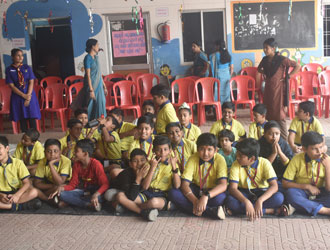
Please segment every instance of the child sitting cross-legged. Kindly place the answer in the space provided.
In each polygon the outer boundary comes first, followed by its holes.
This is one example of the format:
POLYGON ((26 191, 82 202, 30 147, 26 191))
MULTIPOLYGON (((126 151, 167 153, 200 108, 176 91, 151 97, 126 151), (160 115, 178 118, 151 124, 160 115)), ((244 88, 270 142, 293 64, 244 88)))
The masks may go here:
POLYGON ((94 145, 92 141, 88 139, 78 140, 76 145, 74 163, 72 173, 72 177, 69 183, 65 185, 61 185, 55 192, 51 194, 49 198, 53 199, 56 195, 59 196, 59 207, 63 207, 68 204, 83 208, 93 208, 97 211, 101 211, 102 194, 108 189, 109 185, 108 180, 101 163, 97 160, 91 157, 94 151, 94 145))
POLYGON ((260 103, 258 104, 256 104, 253 108, 253 112, 254 122, 249 125, 249 133, 248 137, 251 138, 258 140, 261 138, 264 133, 264 127, 266 123, 267 122, 266 117, 267 110, 265 105, 260 103))
POLYGON ((70 179, 72 173, 71 160, 61 154, 61 143, 56 139, 47 139, 45 143, 45 158, 39 161, 36 172, 35 178, 33 184, 38 190, 38 196, 42 201, 47 201, 50 194, 56 191, 56 189, 70 179))
POLYGON ((201 131, 199 127, 190 122, 192 118, 192 112, 188 104, 184 102, 179 108, 178 111, 178 117, 180 122, 183 127, 184 131, 184 138, 189 140, 192 141, 196 141, 199 136, 201 133, 201 131))
POLYGON ((286 205, 283 205, 283 215, 287 216, 292 214, 296 210, 300 212, 314 216, 318 214, 330 215, 330 198, 329 194, 330 190, 330 158, 323 150, 323 138, 318 132, 310 131, 302 135, 301 140, 303 152, 294 156, 288 166, 283 176, 283 181, 282 179, 283 187, 286 189, 285 194, 286 201, 290 204, 286 205))
POLYGON ((226 197, 227 181, 227 168, 225 160, 221 155, 217 153, 218 149, 217 148, 218 143, 215 135, 208 133, 202 133, 197 140, 197 153, 193 154, 189 159, 182 175, 182 180, 181 189, 172 189, 169 194, 170 200, 179 208, 190 214, 192 213, 197 216, 206 215, 216 219, 225 219, 225 214, 222 206, 226 197))
POLYGON ((219 140, 220 148, 218 152, 219 154, 223 156, 226 162, 228 171, 228 175, 229 175, 230 169, 233 163, 236 159, 236 152, 237 152, 236 148, 232 146, 233 141, 234 143, 235 137, 231 130, 225 129, 221 131, 218 136, 219 140))
POLYGON ((245 214, 250 220, 254 220, 263 216, 263 214, 278 214, 284 199, 284 197, 282 193, 278 191, 277 177, 271 163, 266 159, 259 157, 260 147, 257 141, 252 138, 247 138, 237 143, 236 147, 237 151, 236 160, 233 164, 230 170, 229 185, 229 195, 226 202, 226 212, 229 214, 245 214))

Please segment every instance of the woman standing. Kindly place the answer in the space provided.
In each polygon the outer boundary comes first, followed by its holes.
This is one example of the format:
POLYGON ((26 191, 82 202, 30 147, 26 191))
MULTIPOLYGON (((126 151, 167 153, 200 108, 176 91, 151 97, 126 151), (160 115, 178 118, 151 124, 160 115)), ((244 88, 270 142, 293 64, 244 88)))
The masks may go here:
POLYGON ((11 99, 10 104, 10 119, 15 122, 19 121, 23 133, 27 131, 28 127, 31 128, 36 128, 36 119, 40 120, 41 116, 40 109, 36 94, 33 89, 35 76, 31 68, 27 65, 23 63, 24 56, 22 50, 18 49, 11 49, 11 55, 13 64, 6 68, 6 83, 11 87, 12 91, 11 99))
POLYGON ((209 69, 208 71, 209 66, 208 59, 207 55, 203 52, 199 43, 197 42, 193 42, 192 45, 192 52, 193 52, 195 57, 192 69, 192 75, 202 77, 208 77, 209 73, 209 69))
POLYGON ((88 112, 88 116, 89 120, 97 119, 103 115, 106 117, 106 101, 105 97, 107 94, 107 90, 102 78, 98 59, 99 45, 98 41, 95 39, 88 39, 86 43, 86 50, 87 54, 84 59, 84 66, 85 72, 84 81, 84 85, 77 97, 74 101, 71 106, 72 109, 75 110, 82 107, 87 108, 88 112))
MULTIPOLYGON (((233 72, 233 67, 232 58, 228 51, 226 47, 225 41, 222 41, 218 40, 215 44, 216 48, 216 52, 210 55, 210 62, 211 66, 212 76, 220 80, 220 99, 222 105, 223 103, 231 100, 230 95, 230 79, 233 72)), ((217 85, 215 85, 215 100, 217 101, 218 100, 217 91, 217 85)))
POLYGON ((273 120, 277 121, 280 125, 281 129, 281 135, 283 139, 287 140, 287 130, 285 118, 286 117, 285 108, 288 104, 288 78, 295 74, 299 71, 300 67, 296 62, 289 59, 285 57, 280 55, 277 51, 277 44, 274 38, 270 38, 265 40, 263 44, 263 49, 266 56, 263 58, 258 67, 258 72, 263 74, 265 77, 264 104, 267 106, 267 112, 266 116, 267 120, 273 120), (290 74, 288 72, 289 67, 295 67, 290 74))

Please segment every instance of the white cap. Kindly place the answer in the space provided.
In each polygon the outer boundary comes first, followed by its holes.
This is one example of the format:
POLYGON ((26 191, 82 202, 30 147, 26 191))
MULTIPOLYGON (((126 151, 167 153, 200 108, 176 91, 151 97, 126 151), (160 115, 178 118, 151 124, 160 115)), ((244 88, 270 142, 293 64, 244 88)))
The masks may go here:
POLYGON ((189 109, 190 111, 190 106, 185 102, 179 107, 179 111, 181 109, 189 109))

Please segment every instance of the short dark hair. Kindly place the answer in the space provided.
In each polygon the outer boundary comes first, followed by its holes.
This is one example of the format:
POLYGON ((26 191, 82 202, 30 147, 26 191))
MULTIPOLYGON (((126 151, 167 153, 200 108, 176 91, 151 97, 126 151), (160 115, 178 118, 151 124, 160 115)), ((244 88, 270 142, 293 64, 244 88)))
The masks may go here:
POLYGON ((118 108, 113 108, 115 109, 110 110, 109 114, 111 115, 116 114, 114 115, 121 116, 123 118, 124 117, 124 113, 123 110, 122 110, 118 108))
POLYGON ((224 102, 222 105, 222 111, 224 111, 224 109, 231 109, 234 113, 235 111, 235 104, 232 102, 224 102))
POLYGON ((48 139, 47 139, 44 145, 45 150, 46 149, 50 146, 54 145, 58 146, 59 149, 61 149, 61 144, 59 140, 58 139, 50 138, 48 139))
POLYGON ((257 140, 253 138, 247 138, 241 141, 240 141, 236 144, 236 148, 241 154, 246 155, 249 159, 253 156, 255 156, 256 160, 259 156, 260 150, 260 146, 257 140))
POLYGON ((81 121, 80 120, 76 118, 73 118, 69 120, 67 124, 67 127, 71 129, 77 124, 79 124, 83 125, 81 121))
POLYGON ((135 148, 131 153, 130 156, 130 160, 131 162, 134 157, 139 155, 140 156, 145 156, 143 157, 147 158, 147 155, 145 151, 139 148, 135 148))
POLYGON ((263 44, 266 45, 271 46, 269 47, 276 48, 278 46, 277 43, 274 38, 269 38, 265 40, 263 44))
POLYGON ((225 129, 224 129, 220 131, 218 135, 219 141, 222 138, 226 137, 232 142, 236 141, 235 140, 235 136, 234 134, 231 130, 225 129))
POLYGON ((143 115, 146 116, 147 116, 151 118, 151 119, 155 119, 156 117, 156 115, 152 113, 148 112, 143 115))
POLYGON ((179 108, 178 112, 182 111, 180 110, 185 110, 189 112, 190 116, 192 113, 192 112, 190 108, 179 108))
POLYGON ((153 141, 153 147, 155 150, 157 146, 159 146, 167 144, 169 147, 170 149, 171 147, 171 142, 169 138, 165 136, 159 135, 158 136, 157 135, 153 141))
POLYGON ((138 119, 137 126, 138 128, 141 124, 146 123, 144 124, 149 124, 151 128, 154 128, 154 124, 153 119, 151 116, 145 116, 147 115, 143 116, 142 116, 138 119))
POLYGON ((11 57, 14 57, 15 56, 17 52, 22 52, 23 54, 23 51, 22 50, 18 48, 15 48, 11 50, 11 57))
POLYGON ((89 139, 81 139, 83 140, 79 140, 76 144, 76 148, 80 148, 83 152, 87 152, 89 156, 92 156, 94 152, 94 143, 89 139))
POLYGON ((163 96, 167 98, 169 98, 170 92, 171 92, 169 88, 169 87, 164 84, 158 84, 154 86, 153 86, 150 91, 151 95, 154 96, 163 96))
POLYGON ((267 111, 267 109, 265 105, 261 103, 259 103, 255 105, 253 109, 253 112, 255 112, 261 115, 265 115, 267 111))
POLYGON ((168 133, 170 129, 170 128, 177 127, 181 130, 183 130, 183 129, 182 125, 178 122, 172 122, 167 124, 165 129, 166 131, 166 133, 168 133))
POLYGON ((2 136, 0 136, 0 144, 4 146, 5 147, 9 146, 9 142, 7 138, 8 137, 2 136))
POLYGON ((309 114, 311 118, 314 114, 315 106, 314 102, 309 101, 305 101, 300 103, 299 102, 298 108, 302 109, 304 112, 305 113, 309 113, 309 114))
POLYGON ((280 125, 278 124, 279 123, 273 120, 269 121, 264 125, 264 133, 265 133, 272 128, 277 127, 275 128, 281 129, 280 125))
POLYGON ((74 115, 76 119, 79 115, 84 114, 88 115, 88 111, 86 109, 80 108, 76 110, 75 109, 74 115))
POLYGON ((152 106, 155 110, 155 108, 154 104, 152 100, 145 100, 142 105, 142 108, 146 106, 152 106))
POLYGON ((115 126, 114 130, 118 129, 120 125, 118 121, 114 116, 110 115, 108 116, 107 117, 107 118, 111 118, 112 120, 112 124, 115 125, 115 126))
POLYGON ((28 129, 25 133, 25 135, 29 137, 30 138, 32 142, 35 142, 39 139, 40 135, 40 134, 37 129, 33 128, 28 129))
POLYGON ((301 142, 303 147, 308 148, 308 146, 311 146, 316 145, 322 143, 323 143, 323 136, 317 132, 311 131, 307 131, 309 132, 304 133, 301 138, 301 142))
POLYGON ((217 148, 218 145, 218 141, 215 135, 211 133, 202 133, 198 138, 196 143, 197 145, 197 147, 206 146, 214 146, 212 147, 217 148))

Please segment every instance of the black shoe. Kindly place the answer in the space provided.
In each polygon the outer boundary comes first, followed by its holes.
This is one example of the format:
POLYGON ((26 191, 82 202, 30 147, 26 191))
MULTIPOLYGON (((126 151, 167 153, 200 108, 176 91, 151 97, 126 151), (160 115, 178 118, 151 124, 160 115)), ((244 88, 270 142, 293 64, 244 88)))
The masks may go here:
POLYGON ((225 212, 222 206, 217 207, 209 208, 209 209, 211 212, 213 217, 220 220, 224 220, 226 216, 225 217, 225 212))
POLYGON ((152 222, 156 220, 158 216, 158 209, 150 209, 146 210, 142 210, 141 215, 142 217, 148 221, 151 221, 152 222))
POLYGON ((34 199, 32 200, 31 200, 27 202, 22 204, 21 209, 22 210, 37 210, 41 208, 42 206, 42 202, 38 199, 34 199))

